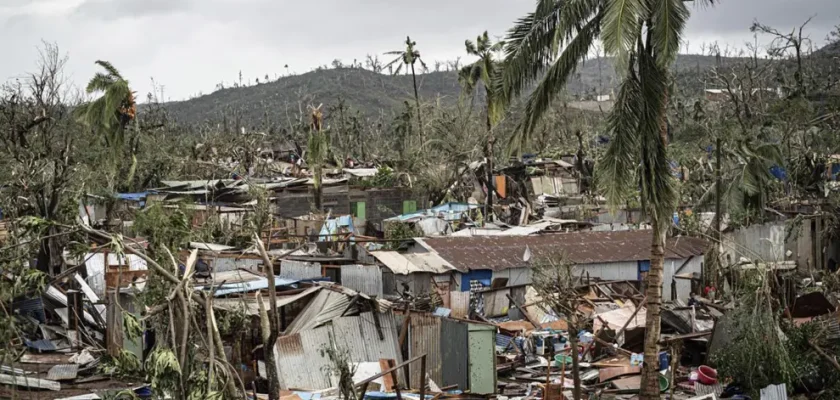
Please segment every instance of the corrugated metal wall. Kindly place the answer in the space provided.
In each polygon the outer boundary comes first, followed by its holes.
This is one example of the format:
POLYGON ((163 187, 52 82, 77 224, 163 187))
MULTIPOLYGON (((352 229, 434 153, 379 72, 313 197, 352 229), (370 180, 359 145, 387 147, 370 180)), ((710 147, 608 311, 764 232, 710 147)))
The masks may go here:
POLYGON ((321 266, 320 263, 311 263, 285 260, 281 260, 281 268, 278 275, 283 278, 296 279, 307 279, 318 278, 322 276, 321 266))
POLYGON ((342 286, 355 290, 362 293, 379 297, 383 297, 383 277, 380 267, 372 265, 341 265, 341 282, 342 286))
POLYGON ((438 386, 446 386, 456 384, 460 390, 466 390, 469 386, 469 365, 468 324, 455 321, 448 319, 442 319, 441 324, 442 381, 438 386))
MULTIPOLYGON (((321 368, 329 364, 329 360, 320 355, 321 347, 330 344, 330 334, 339 348, 343 348, 349 351, 351 361, 356 363, 369 362, 377 362, 381 359, 393 359, 398 364, 403 361, 398 348, 398 329, 392 313, 379 314, 383 337, 380 341, 372 313, 368 312, 358 316, 335 318, 331 324, 279 338, 276 347, 277 363, 282 388, 286 389, 291 387, 315 390, 329 388, 337 382, 336 377, 326 377, 321 368)), ((400 379, 404 379, 400 370, 400 379)))
POLYGON ((730 255, 732 262, 736 262, 742 257, 751 260, 768 262, 773 261, 783 261, 785 258, 785 228, 784 223, 770 223, 772 224, 753 225, 744 228, 740 228, 732 232, 724 234, 724 254, 730 255))
MULTIPOLYGON (((230 271, 240 269, 257 270, 258 266, 262 264, 262 261, 257 259, 245 258, 237 259, 234 257, 216 257, 208 260, 210 265, 214 272, 230 271)), ((206 260, 206 258, 201 258, 206 260)))
POLYGON ((468 315, 469 311, 470 297, 470 292, 450 291, 449 294, 451 312, 451 316, 455 318, 464 318, 468 315))
POLYGON ((335 380, 325 375, 322 368, 328 366, 329 362, 326 358, 321 356, 319 351, 322 345, 329 342, 329 336, 332 331, 330 325, 320 328, 309 330, 291 335, 278 338, 276 349, 278 372, 281 388, 286 389, 290 387, 309 389, 322 389, 332 387, 335 380))
POLYGON ((606 280, 638 280, 638 265, 637 261, 630 261, 629 262, 599 263, 577 265, 578 273, 582 271, 585 275, 587 271, 591 277, 597 277, 606 280))
MULTIPOLYGON (((409 331, 409 357, 414 357, 422 354, 426 354, 426 363, 427 373, 430 378, 436 382, 442 382, 440 335, 441 327, 441 318, 435 317, 430 314, 422 314, 419 313, 411 315, 411 323, 409 331)), ((419 387, 421 380, 419 364, 413 364, 410 366, 411 380, 411 386, 415 388, 419 387)))
POLYGON ((527 284, 531 284, 532 270, 529 268, 512 268, 504 270, 498 271, 493 271, 492 275, 492 279, 501 278, 505 278, 509 279, 506 286, 513 286, 527 284))

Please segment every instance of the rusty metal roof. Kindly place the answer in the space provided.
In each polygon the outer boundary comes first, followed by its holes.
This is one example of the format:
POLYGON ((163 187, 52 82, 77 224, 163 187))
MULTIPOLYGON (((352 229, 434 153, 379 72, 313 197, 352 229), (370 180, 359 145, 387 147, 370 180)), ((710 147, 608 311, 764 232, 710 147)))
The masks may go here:
MULTIPOLYGON (((522 259, 527 248, 531 254, 531 260, 542 255, 558 252, 564 254, 567 260, 576 264, 585 264, 649 260, 651 248, 651 230, 639 230, 637 231, 603 232, 580 232, 524 236, 450 237, 422 239, 427 248, 437 253, 445 260, 459 270, 476 269, 502 270, 512 268, 525 267, 529 264, 522 259)), ((666 248, 665 259, 683 259, 704 254, 708 243, 703 239, 687 237, 668 238, 666 248)))

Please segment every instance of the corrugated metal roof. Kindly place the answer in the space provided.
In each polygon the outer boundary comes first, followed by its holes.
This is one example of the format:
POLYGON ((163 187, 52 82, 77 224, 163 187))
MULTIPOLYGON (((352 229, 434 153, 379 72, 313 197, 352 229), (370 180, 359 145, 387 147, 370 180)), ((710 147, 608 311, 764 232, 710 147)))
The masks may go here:
MULTIPOLYGON (((214 286, 214 297, 218 297, 238 293, 244 293, 266 289, 268 288, 269 284, 268 279, 260 276, 258 279, 250 281, 242 282, 226 283, 220 286, 214 286)), ((276 276, 275 279, 275 287, 295 285, 300 280, 291 279, 287 279, 276 276)), ((194 289, 199 290, 209 289, 211 286, 198 286, 194 289)))
POLYGON ((389 269, 395 274, 406 275, 416 272, 428 272, 436 274, 440 274, 447 273, 456 269, 444 259, 434 253, 401 253, 394 251, 374 251, 369 253, 389 269))
MULTIPOLYGON (((485 269, 496 270, 528 266, 528 262, 523 260, 526 248, 530 250, 532 261, 535 256, 558 252, 565 254, 567 260, 579 264, 646 260, 650 258, 651 231, 646 230, 638 231, 608 232, 580 232, 525 236, 451 237, 422 239, 422 244, 437 253, 442 258, 459 270, 474 269, 485 269)), ((682 237, 668 239, 666 249, 666 259, 681 259, 704 254, 707 246, 705 241, 699 238, 682 237)))
MULTIPOLYGON (((254 316, 259 315, 259 303, 256 298, 251 296, 239 298, 227 298, 217 299, 213 301, 213 307, 219 309, 230 310, 243 309, 247 315, 254 316)), ((278 296, 276 303, 278 308, 298 301, 322 289, 321 287, 315 286, 309 288, 298 294, 290 296, 278 296)), ((270 300, 267 295, 263 295, 262 299, 265 306, 266 310, 270 309, 270 300)))
POLYGON ((286 335, 314 329, 335 318, 339 317, 347 308, 350 304, 350 298, 344 294, 329 290, 320 290, 316 296, 292 322, 285 331, 286 335))
POLYGON ((47 379, 52 380, 60 381, 61 380, 71 380, 76 378, 78 374, 79 364, 63 364, 61 365, 56 365, 49 369, 47 379))

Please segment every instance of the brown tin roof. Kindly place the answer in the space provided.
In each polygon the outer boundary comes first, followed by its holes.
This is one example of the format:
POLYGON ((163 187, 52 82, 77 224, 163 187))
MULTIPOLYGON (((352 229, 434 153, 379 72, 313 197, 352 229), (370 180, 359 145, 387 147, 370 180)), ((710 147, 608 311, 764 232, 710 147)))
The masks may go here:
MULTIPOLYGON (((562 253, 568 261, 578 264, 587 264, 649 260, 650 256, 652 237, 650 229, 637 231, 582 232, 521 236, 488 236, 427 238, 423 239, 427 246, 459 270, 474 269, 501 270, 529 265, 523 258, 527 248, 531 254, 531 260, 542 255, 562 253)), ((708 243, 703 239, 688 237, 677 237, 667 239, 665 259, 683 259, 704 254, 708 243)))

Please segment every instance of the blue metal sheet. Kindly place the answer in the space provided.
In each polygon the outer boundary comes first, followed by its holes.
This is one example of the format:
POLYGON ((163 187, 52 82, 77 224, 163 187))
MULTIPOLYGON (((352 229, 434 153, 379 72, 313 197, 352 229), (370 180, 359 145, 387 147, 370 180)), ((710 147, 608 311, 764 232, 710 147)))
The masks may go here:
POLYGON ((42 339, 36 341, 24 340, 24 344, 28 347, 44 352, 49 352, 58 350, 54 343, 47 339, 42 339))

